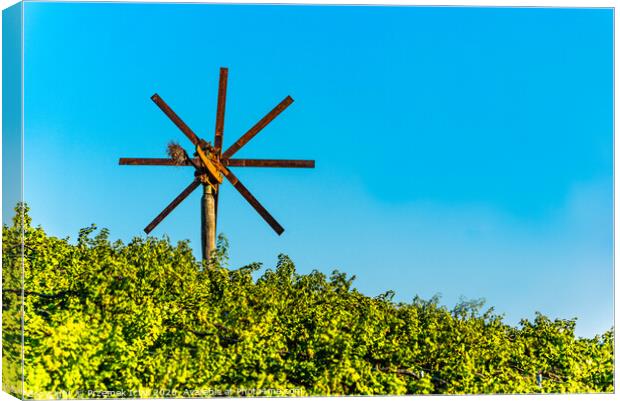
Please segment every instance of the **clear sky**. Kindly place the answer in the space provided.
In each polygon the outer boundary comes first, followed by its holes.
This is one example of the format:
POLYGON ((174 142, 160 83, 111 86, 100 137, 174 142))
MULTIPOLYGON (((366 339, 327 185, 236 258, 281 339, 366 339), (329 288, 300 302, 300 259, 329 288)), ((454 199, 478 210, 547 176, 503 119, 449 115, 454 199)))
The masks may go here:
MULTIPOLYGON (((612 41, 613 15, 611 9, 575 9, 173 5, 135 4, 25 4, 25 195, 34 219, 53 235, 75 237, 79 228, 95 223, 125 241, 137 235, 193 179, 191 168, 118 166, 118 157, 165 157, 166 144, 173 139, 190 148, 190 143, 149 99, 156 91, 201 136, 210 141, 213 136, 219 66, 229 66, 229 87, 224 142, 227 147, 288 94, 295 103, 239 152, 237 157, 317 159, 315 170, 236 168, 235 173, 287 230, 279 238, 229 184, 222 187, 218 229, 229 237, 232 267, 258 261, 272 268, 279 253, 289 254, 302 274, 317 269, 329 274, 335 268, 357 276, 356 287, 370 296, 394 289, 397 300, 409 301, 417 294, 427 299, 438 292, 449 307, 460 298, 484 298, 513 324, 539 311, 553 318, 578 318, 578 335, 590 336, 613 326, 612 184, 613 145, 612 41)), ((174 241, 188 238, 198 251, 200 222, 198 190, 152 232, 157 236, 168 235, 174 241)))

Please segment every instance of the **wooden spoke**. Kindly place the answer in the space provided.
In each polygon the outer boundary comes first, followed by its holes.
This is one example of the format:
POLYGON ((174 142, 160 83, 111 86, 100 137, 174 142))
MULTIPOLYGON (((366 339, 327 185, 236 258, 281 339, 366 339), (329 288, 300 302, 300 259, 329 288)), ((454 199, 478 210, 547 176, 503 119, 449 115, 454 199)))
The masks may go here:
POLYGON ((292 97, 288 96, 244 134, 229 148, 220 156, 223 160, 229 158, 256 135, 267 125, 289 106, 293 101, 292 97))
MULTIPOLYGON (((137 165, 160 166, 193 166, 189 160, 182 164, 179 164, 174 160, 170 158, 119 158, 119 165, 137 165)), ((196 157, 191 160, 196 164, 200 163, 196 157)))
POLYGON ((218 184, 222 183, 223 179, 217 168, 215 167, 210 159, 203 150, 199 147, 197 147, 197 152, 204 168, 209 172, 211 176, 218 184))
POLYGON ((151 98, 157 105, 169 118, 188 138, 196 147, 199 143, 199 139, 196 135, 167 104, 158 94, 154 94, 151 98))
POLYGON ((228 68, 220 68, 220 74, 218 92, 217 112, 216 117, 215 137, 214 142, 214 147, 218 149, 220 155, 223 141, 224 123, 225 112, 226 102, 227 88, 228 68))
POLYGON ((284 229, 275 219, 260 203, 229 169, 224 166, 220 163, 215 164, 227 179, 248 202, 271 227, 280 236, 284 231, 284 229))
POLYGON ((146 234, 149 234, 164 218, 186 198, 202 183, 197 179, 196 179, 187 187, 147 226, 144 230, 146 234))
POLYGON ((315 168, 315 160, 281 160, 259 159, 225 159, 221 161, 225 166, 236 167, 275 167, 298 168, 315 168))

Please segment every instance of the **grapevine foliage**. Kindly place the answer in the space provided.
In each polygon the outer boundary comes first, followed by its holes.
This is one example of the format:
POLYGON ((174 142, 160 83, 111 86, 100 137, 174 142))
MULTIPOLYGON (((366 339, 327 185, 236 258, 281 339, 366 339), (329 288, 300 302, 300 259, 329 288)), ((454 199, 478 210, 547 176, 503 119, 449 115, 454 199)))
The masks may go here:
POLYGON ((228 391, 232 395, 261 395, 261 390, 293 395, 603 392, 613 392, 613 329, 593 338, 575 338, 575 320, 552 320, 539 313, 533 321, 524 320, 516 327, 508 325, 491 309, 484 310, 482 302, 464 301, 450 310, 440 305, 438 299, 423 300, 417 297, 410 303, 394 303, 391 292, 372 298, 352 288, 353 278, 336 271, 329 276, 317 271, 303 275, 296 272, 292 260, 281 254, 276 267, 265 271, 257 280, 252 274, 262 266, 254 264, 234 270, 225 267, 227 243, 221 238, 219 249, 208 265, 196 260, 186 240, 173 245, 167 238, 135 238, 127 244, 109 239, 107 230, 91 226, 80 231, 76 242, 47 235, 41 227, 33 227, 24 205, 11 226, 3 226, 3 385, 6 392, 21 394, 21 262, 19 252, 23 232, 24 246, 23 304, 24 314, 24 396, 32 398, 97 396, 86 391, 137 391, 146 396, 201 396, 206 391, 228 391))

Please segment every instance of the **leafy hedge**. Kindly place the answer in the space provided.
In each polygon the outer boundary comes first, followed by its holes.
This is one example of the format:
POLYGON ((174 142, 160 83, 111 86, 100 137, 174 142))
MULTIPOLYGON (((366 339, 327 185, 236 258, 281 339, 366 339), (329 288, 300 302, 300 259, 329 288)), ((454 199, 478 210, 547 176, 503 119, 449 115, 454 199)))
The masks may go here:
POLYGON ((410 303, 394 303, 390 292, 372 299, 352 288, 353 278, 337 271, 328 276, 316 271, 306 275, 298 274, 291 259, 280 254, 278 264, 254 281, 252 273, 261 267, 257 263, 235 270, 225 268, 227 243, 220 237, 219 252, 207 266, 196 260, 187 241, 172 245, 167 238, 135 238, 129 243, 111 242, 105 229, 97 231, 94 226, 80 230, 76 244, 47 235, 41 227, 33 227, 26 211, 21 221, 17 216, 12 227, 3 226, 3 295, 4 389, 20 394, 20 289, 21 271, 18 253, 22 225, 25 239, 24 300, 24 391, 27 398, 104 396, 100 391, 119 391, 109 396, 296 395, 475 393, 613 392, 613 330, 591 339, 574 337, 575 320, 552 320, 538 313, 534 321, 523 320, 516 328, 503 323, 493 309, 483 310, 481 301, 463 302, 450 310, 439 305, 437 297, 427 301, 417 298, 410 303))

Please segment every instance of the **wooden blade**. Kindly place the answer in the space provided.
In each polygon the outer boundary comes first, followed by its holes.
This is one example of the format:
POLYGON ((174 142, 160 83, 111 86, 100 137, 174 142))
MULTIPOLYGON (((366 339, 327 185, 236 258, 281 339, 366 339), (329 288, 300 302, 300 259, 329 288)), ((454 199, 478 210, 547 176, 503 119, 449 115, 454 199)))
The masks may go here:
POLYGON ((274 108, 249 130, 221 155, 221 159, 225 159, 229 158, 263 129, 267 125, 289 106, 293 101, 292 97, 288 96, 274 108))
POLYGON ((281 160, 259 159, 226 159, 221 161, 225 166, 236 167, 277 167, 300 168, 315 168, 315 160, 281 160))
POLYGON ((218 170, 207 155, 200 146, 197 146, 196 149, 199 157, 202 163, 202 165, 210 174, 212 178, 220 185, 223 181, 222 174, 218 170))
POLYGON ((197 179, 196 179, 187 187, 147 226, 144 230, 146 234, 149 234, 164 218, 186 198, 202 183, 197 179))
POLYGON ((217 165, 224 175, 235 188, 261 216, 272 228, 280 236, 284 231, 284 229, 275 219, 260 203, 238 179, 230 170, 221 164, 219 162, 217 165))
MULTIPOLYGON (((193 166, 189 160, 183 164, 179 164, 174 160, 170 158, 119 158, 119 165, 138 165, 161 166, 193 166)), ((195 164, 199 163, 198 158, 192 159, 195 164)))
POLYGON ((220 74, 218 92, 218 98, 216 120, 214 147, 218 149, 221 155, 221 150, 223 141, 224 121, 226 102, 227 87, 228 69, 226 68, 220 68, 220 74))
POLYGON ((196 135, 183 121, 164 101, 158 94, 154 94, 151 98, 157 105, 169 118, 188 138, 194 145, 198 145, 199 139, 196 135))

